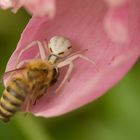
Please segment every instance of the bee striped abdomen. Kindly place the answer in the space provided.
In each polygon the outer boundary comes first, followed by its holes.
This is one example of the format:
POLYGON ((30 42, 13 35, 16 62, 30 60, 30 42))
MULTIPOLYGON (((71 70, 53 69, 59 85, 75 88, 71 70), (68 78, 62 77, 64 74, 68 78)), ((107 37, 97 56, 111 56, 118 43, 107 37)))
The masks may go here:
POLYGON ((12 80, 5 90, 4 91, 0 101, 0 119, 5 122, 8 122, 10 119, 15 113, 17 111, 20 109, 23 103, 24 102, 27 95, 28 94, 27 87, 26 83, 22 80, 18 78, 13 80, 12 80))

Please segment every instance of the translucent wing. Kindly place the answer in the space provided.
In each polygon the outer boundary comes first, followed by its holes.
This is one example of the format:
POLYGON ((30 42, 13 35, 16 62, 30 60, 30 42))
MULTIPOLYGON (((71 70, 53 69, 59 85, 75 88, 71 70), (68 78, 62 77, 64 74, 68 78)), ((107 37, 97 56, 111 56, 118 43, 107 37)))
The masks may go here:
POLYGON ((19 72, 25 69, 25 67, 20 67, 22 68, 19 68, 5 72, 3 76, 4 79, 6 77, 13 73, 18 72, 19 72))
POLYGON ((0 86, 2 84, 3 86, 3 79, 4 79, 13 74, 15 73, 13 72, 19 72, 25 69, 25 67, 22 67, 17 69, 11 70, 10 71, 3 73, 5 74, 0 75, 0 86))

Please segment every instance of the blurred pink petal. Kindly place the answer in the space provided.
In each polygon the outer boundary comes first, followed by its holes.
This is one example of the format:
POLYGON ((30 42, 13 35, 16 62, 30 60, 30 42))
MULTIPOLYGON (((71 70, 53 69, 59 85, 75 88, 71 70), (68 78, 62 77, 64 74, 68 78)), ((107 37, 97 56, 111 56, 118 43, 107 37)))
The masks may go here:
POLYGON ((113 41, 121 43, 123 43, 128 40, 129 35, 128 31, 129 13, 129 7, 130 5, 128 4, 126 4, 120 7, 114 8, 110 8, 107 13, 105 17, 104 23, 105 29, 105 30, 109 36, 112 40, 113 41))
POLYGON ((12 6, 12 1, 10 0, 0 0, 0 7, 4 9, 11 8, 12 6))
POLYGON ((55 13, 55 0, 0 0, 0 7, 3 9, 12 8, 13 13, 14 12, 18 12, 16 11, 23 6, 25 7, 25 10, 26 8, 28 12, 35 16, 46 16, 46 15, 50 17, 53 17, 55 13))
POLYGON ((25 3, 25 7, 32 15, 37 16, 43 16, 47 14, 48 15, 51 17, 53 17, 55 12, 55 0, 29 0, 25 3))
POLYGON ((108 4, 109 6, 114 7, 119 6, 123 4, 128 2, 130 0, 105 0, 108 4))
MULTIPOLYGON (((56 88, 64 75, 64 73, 65 69, 61 69, 58 83, 47 92, 37 103, 32 109, 31 111, 36 115, 48 117, 60 115, 75 109, 92 101, 96 99, 102 95, 122 78, 134 64, 140 55, 140 15, 139 17, 140 9, 140 0, 131 1, 129 9, 129 41, 128 39, 122 44, 113 42, 108 37, 105 32, 103 27, 104 19, 106 15, 107 9, 106 5, 100 0, 83 0, 81 3, 81 0, 77 0, 73 2, 73 0, 60 0, 57 4, 57 9, 56 16, 53 20, 49 20, 45 17, 41 18, 32 18, 24 31, 18 44, 17 48, 11 57, 7 65, 6 71, 14 69, 17 57, 20 51, 28 44, 34 40, 40 40, 40 41, 45 39, 49 40, 52 36, 59 35, 65 36, 70 39, 73 45, 74 50, 82 50, 88 48, 88 52, 85 53, 85 55, 96 61, 97 64, 101 72, 97 72, 94 67, 87 62, 83 60, 79 59, 75 61, 75 67, 71 77, 71 81, 66 83, 60 93, 54 93, 55 88, 56 88)), ((38 51, 35 48, 34 50, 25 52, 21 58, 21 61, 25 59, 34 57, 38 51)))

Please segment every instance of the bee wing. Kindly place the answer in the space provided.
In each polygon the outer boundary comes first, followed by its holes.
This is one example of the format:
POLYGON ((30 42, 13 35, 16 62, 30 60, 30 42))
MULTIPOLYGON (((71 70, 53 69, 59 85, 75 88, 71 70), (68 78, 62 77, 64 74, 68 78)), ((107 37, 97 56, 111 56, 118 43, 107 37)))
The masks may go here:
POLYGON ((3 86, 4 82, 3 84, 3 79, 4 79, 11 75, 15 72, 19 72, 25 69, 25 67, 22 67, 20 68, 8 71, 1 75, 0 76, 0 86, 2 84, 3 86))
POLYGON ((20 67, 22 68, 19 68, 5 72, 2 76, 2 80, 3 79, 16 72, 19 72, 25 69, 25 67, 20 67))

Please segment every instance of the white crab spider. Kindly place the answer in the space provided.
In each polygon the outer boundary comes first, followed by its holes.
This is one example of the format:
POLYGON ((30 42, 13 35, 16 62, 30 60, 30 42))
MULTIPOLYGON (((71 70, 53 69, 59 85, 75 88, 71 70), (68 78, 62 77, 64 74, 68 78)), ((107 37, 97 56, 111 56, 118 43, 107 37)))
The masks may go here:
MULTIPOLYGON (((30 61, 29 60, 25 60, 19 63, 19 60, 22 54, 26 51, 32 47, 36 45, 39 47, 39 54, 42 60, 45 60, 52 64, 57 69, 63 67, 67 65, 69 66, 64 78, 61 82, 57 89, 56 88, 56 92, 58 92, 64 84, 69 78, 70 75, 72 71, 74 66, 73 61, 78 58, 84 59, 85 60, 89 62, 96 67, 97 71, 98 70, 95 61, 92 60, 82 54, 80 54, 83 50, 72 54, 72 55, 67 58, 67 56, 71 53, 72 49, 72 45, 70 41, 66 38, 61 36, 53 36, 48 43, 48 46, 46 41, 40 42, 42 41, 34 41, 32 42, 23 49, 22 50, 19 54, 17 59, 17 63, 16 68, 18 68, 22 66, 26 61, 30 61), (46 51, 47 47, 49 50, 49 57, 46 52, 46 51)), ((38 54, 37 55, 38 57, 38 54)))

